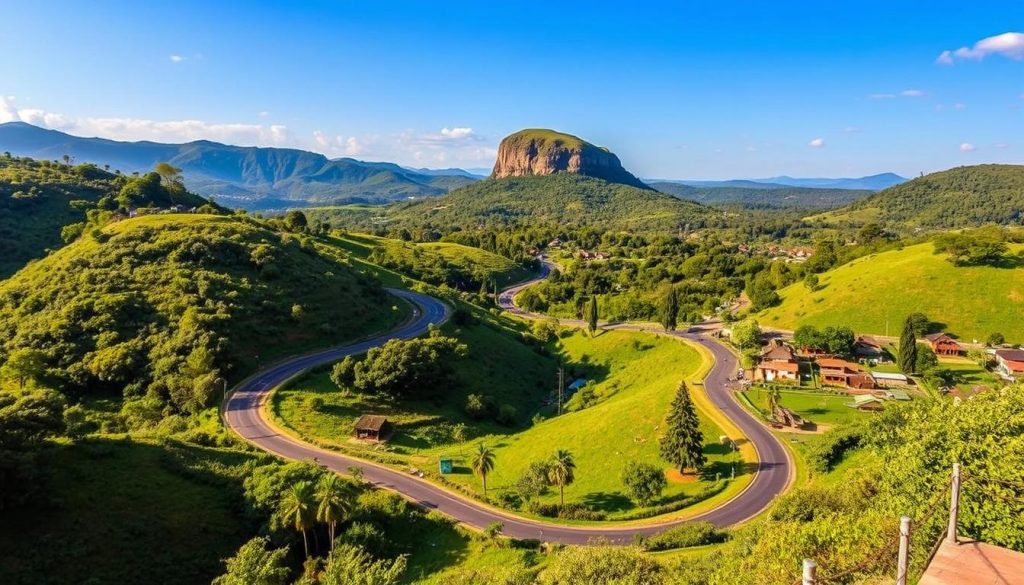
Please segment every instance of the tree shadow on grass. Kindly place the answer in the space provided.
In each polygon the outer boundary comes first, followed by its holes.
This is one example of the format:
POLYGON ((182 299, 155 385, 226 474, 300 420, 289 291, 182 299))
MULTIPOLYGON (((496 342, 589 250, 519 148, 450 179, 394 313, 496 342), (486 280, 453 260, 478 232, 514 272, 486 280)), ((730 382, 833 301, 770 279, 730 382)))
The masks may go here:
POLYGON ((590 509, 608 512, 615 512, 627 510, 634 508, 633 502, 626 496, 617 492, 612 493, 604 492, 592 492, 587 494, 581 499, 581 503, 590 509))

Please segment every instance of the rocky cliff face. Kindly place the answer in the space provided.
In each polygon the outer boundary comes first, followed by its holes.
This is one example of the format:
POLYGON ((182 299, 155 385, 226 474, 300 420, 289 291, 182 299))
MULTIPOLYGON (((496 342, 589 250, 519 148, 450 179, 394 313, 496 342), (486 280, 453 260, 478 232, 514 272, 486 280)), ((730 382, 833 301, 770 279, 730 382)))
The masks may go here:
POLYGON ((549 130, 531 129, 514 133, 501 141, 492 178, 497 178, 564 173, 580 174, 642 188, 650 188, 623 168, 617 156, 606 149, 595 146, 577 137, 549 130))

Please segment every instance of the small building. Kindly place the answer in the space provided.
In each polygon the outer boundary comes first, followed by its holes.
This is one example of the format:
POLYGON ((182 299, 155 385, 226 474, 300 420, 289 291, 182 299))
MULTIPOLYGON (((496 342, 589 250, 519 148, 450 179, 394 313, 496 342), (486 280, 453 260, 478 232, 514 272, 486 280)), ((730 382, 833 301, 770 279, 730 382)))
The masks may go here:
POLYGON ((864 368, 857 364, 834 358, 819 358, 817 362, 822 383, 828 385, 837 385, 858 390, 870 390, 876 387, 874 379, 864 368))
POLYGON ((1024 377, 1024 350, 1016 349, 999 349, 994 352, 996 363, 996 369, 1000 376, 1008 380, 1013 380, 1024 377))
POLYGON ((590 261, 588 260, 593 260, 595 256, 592 252, 585 250, 579 250, 577 253, 577 257, 580 259, 590 261))
POLYGON ((562 242, 559 238, 555 238, 548 243, 548 247, 551 248, 560 248, 562 244, 562 242))
POLYGON ((884 387, 901 386, 905 386, 909 385, 910 381, 908 377, 902 373, 880 372, 871 371, 871 375, 875 380, 877 384, 884 387))
POLYGON ((859 336, 856 340, 854 346, 854 352, 857 356, 868 359, 879 361, 883 360, 886 355, 885 351, 881 343, 877 341, 874 337, 868 336, 859 336))
POLYGON ((450 458, 439 458, 439 472, 442 474, 449 474, 453 473, 454 467, 454 460, 450 458))
POLYGON ((929 334, 924 337, 936 355, 945 356, 958 356, 963 355, 964 351, 963 347, 954 339, 943 333, 929 334))
POLYGON ((847 407, 851 407, 861 411, 880 411, 884 409, 884 404, 882 400, 876 397, 869 395, 858 395, 853 397, 853 402, 847 403, 847 407))
POLYGON ((363 414, 357 421, 354 428, 354 434, 357 439, 373 441, 385 441, 390 434, 392 426, 385 416, 379 415, 369 415, 363 414))
POLYGON ((773 344, 759 356, 759 362, 754 371, 754 379, 767 382, 780 381, 788 381, 795 382, 799 380, 799 365, 792 347, 780 342, 773 344))

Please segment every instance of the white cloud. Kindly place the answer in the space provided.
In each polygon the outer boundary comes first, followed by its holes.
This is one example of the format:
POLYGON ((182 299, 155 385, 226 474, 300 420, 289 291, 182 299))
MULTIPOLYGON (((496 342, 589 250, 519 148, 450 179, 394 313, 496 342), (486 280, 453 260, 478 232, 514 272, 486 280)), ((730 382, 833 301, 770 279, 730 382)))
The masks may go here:
POLYGON ((976 150, 976 146, 970 143, 962 143, 959 147, 959 151, 966 153, 972 152, 976 150))
POLYGON ((921 90, 917 89, 906 89, 899 94, 904 97, 922 97, 926 94, 921 90))
POLYGON ((1006 143, 998 143, 994 145, 995 148, 1000 149, 1006 149, 1010 147, 1010 144, 1006 143))
POLYGON ((211 123, 199 120, 183 120, 157 121, 146 119, 110 117, 95 117, 75 118, 37 108, 17 108, 13 100, 0 96, 0 122, 20 121, 81 136, 98 136, 111 139, 128 141, 149 140, 163 142, 185 142, 204 139, 234 144, 266 146, 284 145, 291 140, 286 126, 231 123, 211 123))
POLYGON ((259 113, 258 111, 258 116, 264 118, 269 116, 271 112, 267 111, 260 111, 259 113))
POLYGON ((867 95, 868 99, 877 100, 885 100, 894 99, 897 95, 890 93, 875 93, 867 95))
POLYGON ((819 137, 820 138, 815 138, 810 141, 807 145, 813 148, 821 148, 825 146, 825 142, 824 139, 819 137))
POLYGON ((1014 60, 1024 60, 1024 33, 1016 32, 1005 33, 985 38, 977 42, 971 47, 962 47, 958 49, 943 51, 936 60, 937 64, 952 65, 957 61, 968 60, 981 60, 990 55, 1001 55, 1014 60))
POLYGON ((472 128, 464 127, 458 127, 450 129, 446 127, 441 129, 441 135, 451 139, 461 139, 471 137, 474 133, 472 128))
POLYGON ((183 56, 176 54, 171 54, 169 57, 170 61, 174 63, 179 63, 184 62, 186 58, 183 56))
POLYGON ((296 135, 283 125, 270 124, 216 123, 199 120, 179 120, 159 121, 147 119, 114 117, 89 117, 77 118, 38 108, 18 108, 13 97, 0 95, 0 123, 21 121, 82 136, 94 136, 127 141, 151 140, 159 142, 180 143, 203 139, 244 146, 290 147, 316 151, 333 158, 348 156, 422 166, 484 166, 493 163, 497 152, 495 147, 469 127, 446 127, 437 132, 423 133, 412 131, 387 135, 338 135, 318 129, 310 134, 296 135))
POLYGON ((859 133, 861 130, 861 128, 854 126, 848 126, 843 129, 843 132, 848 133, 859 133))

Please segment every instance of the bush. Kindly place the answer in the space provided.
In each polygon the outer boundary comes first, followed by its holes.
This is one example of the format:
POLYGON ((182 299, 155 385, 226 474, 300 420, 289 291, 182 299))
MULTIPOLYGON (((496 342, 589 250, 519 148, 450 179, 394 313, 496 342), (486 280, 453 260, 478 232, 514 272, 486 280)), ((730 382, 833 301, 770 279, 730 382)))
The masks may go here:
POLYGON ((495 418, 496 422, 505 426, 514 426, 516 423, 516 408, 508 404, 502 404, 499 408, 495 418))
POLYGON ((489 396, 477 394, 470 394, 467 398, 465 409, 466 414, 475 420, 481 420, 493 414, 494 412, 494 405, 493 398, 489 396))
POLYGON ((526 509, 530 512, 545 517, 572 520, 585 520, 592 521, 603 520, 607 517, 605 513, 593 510, 580 503, 570 503, 563 506, 556 504, 550 504, 535 502, 531 502, 526 509))
POLYGON ((863 430, 859 425, 855 425, 830 431, 807 443, 806 460, 811 469, 819 473, 825 473, 829 471, 842 459, 846 452, 859 446, 863 435, 863 430))
POLYGON ((713 524, 707 522, 687 522, 648 538, 640 539, 640 546, 648 551, 657 551, 713 544, 723 542, 727 539, 727 533, 718 530, 713 524))

